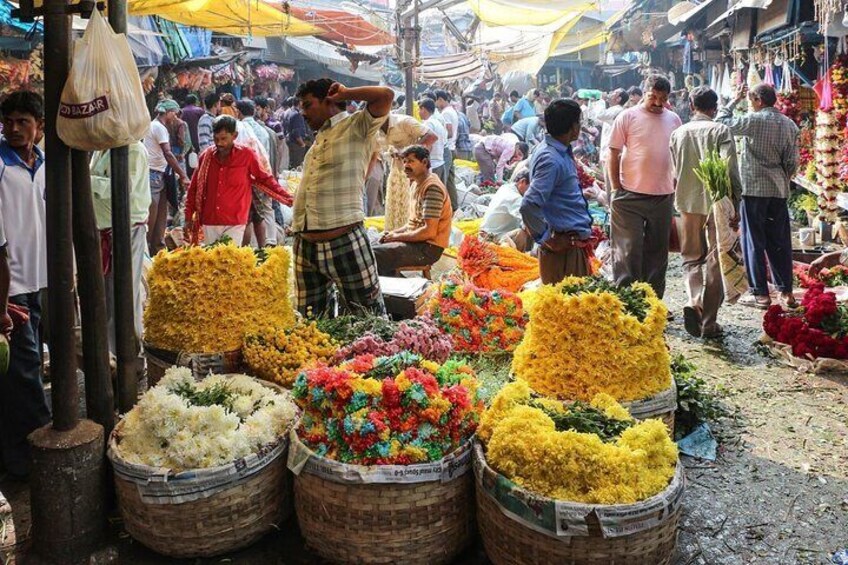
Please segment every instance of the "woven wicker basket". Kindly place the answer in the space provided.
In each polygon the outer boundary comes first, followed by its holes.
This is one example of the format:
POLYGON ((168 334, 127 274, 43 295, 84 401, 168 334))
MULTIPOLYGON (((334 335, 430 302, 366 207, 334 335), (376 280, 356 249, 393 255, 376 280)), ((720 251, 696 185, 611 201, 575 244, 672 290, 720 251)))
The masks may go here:
POLYGON ((540 564, 559 563, 571 565, 670 565, 673 558, 684 483, 682 469, 679 465, 674 480, 664 492, 637 504, 609 506, 576 504, 541 497, 518 487, 487 465, 481 446, 476 444, 474 462, 477 497, 477 519, 486 553, 494 564, 540 564), (605 516, 602 523, 600 516, 611 509, 618 519, 605 516), (628 512, 639 515, 640 523, 635 523, 628 512), (535 524, 521 518, 521 514, 539 521, 535 524))
POLYGON ((650 397, 641 400, 621 403, 631 414, 636 420, 642 420, 654 418, 661 419, 667 426, 672 436, 674 435, 675 414, 677 407, 677 388, 675 383, 672 379, 672 385, 667 389, 650 397))
POLYGON ((205 377, 210 373, 217 374, 238 373, 241 367, 242 357, 241 350, 213 353, 195 353, 177 352, 155 348, 145 343, 144 348, 147 365, 148 387, 153 387, 162 379, 167 369, 174 366, 191 367, 195 379, 199 380, 205 377))
MULTIPOLYGON (((449 564, 470 542, 474 533, 473 478, 467 467, 451 480, 443 482, 438 474, 427 482, 393 483, 364 483, 361 478, 355 478, 359 466, 345 465, 312 455, 312 461, 324 471, 320 477, 306 464, 294 478, 294 500, 300 530, 309 548, 323 558, 334 562, 384 564, 396 563, 413 564, 449 564), (329 478, 328 470, 333 467, 336 476, 329 478), (350 480, 342 483, 342 473, 346 473, 350 480)), ((292 434, 293 452, 296 437, 292 434)))
MULTIPOLYGON (((121 420, 110 436, 108 454, 113 466, 118 502, 126 531, 142 544, 163 555, 181 558, 209 557, 233 551, 250 545, 290 516, 293 509, 291 477, 286 467, 288 448, 288 433, 276 443, 265 446, 260 452, 223 466, 207 469, 191 470, 176 474, 167 470, 129 463, 121 458, 117 448, 123 427, 121 420)), ((276 384, 262 383, 267 386, 281 390, 276 384)))

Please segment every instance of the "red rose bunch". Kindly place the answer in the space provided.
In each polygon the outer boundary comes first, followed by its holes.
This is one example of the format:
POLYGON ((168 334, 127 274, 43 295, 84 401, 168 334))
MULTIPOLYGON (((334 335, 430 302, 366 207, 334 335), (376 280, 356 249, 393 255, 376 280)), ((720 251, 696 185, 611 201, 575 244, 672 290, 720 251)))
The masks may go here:
POLYGON ((791 346, 793 355, 802 358, 823 358, 844 359, 848 357, 848 308, 837 303, 835 295, 831 292, 826 292, 823 284, 819 282, 809 288, 802 299, 802 309, 799 313, 785 311, 778 305, 771 306, 766 313, 764 319, 764 331, 774 340, 791 346))

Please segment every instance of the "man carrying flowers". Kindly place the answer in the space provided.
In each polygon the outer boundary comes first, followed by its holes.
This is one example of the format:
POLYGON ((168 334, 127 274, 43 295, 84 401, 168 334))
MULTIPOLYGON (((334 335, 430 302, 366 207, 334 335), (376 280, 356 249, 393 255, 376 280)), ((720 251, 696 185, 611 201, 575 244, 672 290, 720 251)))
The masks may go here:
POLYGON ((302 115, 317 134, 314 142, 305 159, 302 179, 294 200, 293 218, 296 301, 298 311, 303 315, 332 315, 335 311, 330 291, 334 285, 341 296, 344 310, 348 312, 368 311, 385 315, 385 306, 380 288, 375 257, 363 225, 364 215, 362 199, 367 170, 379 130, 390 112, 394 94, 391 89, 384 87, 347 88, 328 79, 307 81, 298 88, 297 95, 302 103, 302 115), (343 110, 347 101, 366 101, 367 108, 348 114, 343 110))
POLYGON ((200 155, 198 168, 191 181, 186 201, 186 230, 188 242, 199 243, 202 228, 205 242, 212 243, 224 236, 229 236, 238 244, 242 241, 252 202, 252 185, 273 198, 287 205, 292 205, 292 196, 282 188, 272 174, 261 167, 257 155, 250 148, 234 144, 238 136, 236 119, 231 116, 221 115, 213 122, 214 146, 207 149, 200 155))
POLYGON ((406 226, 383 234, 378 245, 374 249, 379 274, 385 276, 397 276, 397 271, 400 267, 433 265, 441 256, 443 251, 449 244, 452 223, 453 211, 446 187, 435 173, 430 172, 430 151, 422 146, 410 146, 401 153, 405 173, 412 183, 411 193, 412 197, 409 213, 410 219, 406 226))
POLYGON ((576 101, 562 99, 552 102, 545 111, 545 122, 548 134, 535 151, 530 162, 530 186, 525 195, 520 209, 524 223, 541 247, 539 255, 540 274, 544 284, 556 284, 567 276, 584 276, 590 274, 590 259, 594 242, 592 236, 592 222, 587 202, 579 185, 577 171, 570 144, 581 134, 581 108, 576 101))

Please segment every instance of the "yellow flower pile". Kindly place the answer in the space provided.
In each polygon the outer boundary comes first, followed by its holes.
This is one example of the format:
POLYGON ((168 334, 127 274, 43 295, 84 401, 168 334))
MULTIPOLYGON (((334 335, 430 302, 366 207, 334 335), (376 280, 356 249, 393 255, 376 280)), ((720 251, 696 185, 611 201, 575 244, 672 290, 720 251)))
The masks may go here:
MULTIPOLYGON (((483 417, 477 433, 486 447, 486 460, 493 468, 521 487, 544 496, 560 500, 596 504, 631 504, 656 495, 667 487, 674 475, 678 457, 676 445, 672 441, 664 424, 659 420, 647 420, 628 427, 615 441, 605 442, 597 435, 572 431, 557 431, 553 420, 541 408, 529 405, 532 393, 528 386, 520 381, 508 385, 501 391, 483 417)), ((631 419, 623 408, 607 396, 598 398, 591 404, 613 419, 631 419)), ((552 401, 542 402, 535 400, 536 404, 544 404, 545 410, 552 411, 552 401)))
POLYGON ((266 250, 267 259, 259 264, 252 248, 228 244, 209 247, 189 247, 170 252, 162 251, 156 255, 148 275, 149 295, 144 317, 145 340, 154 347, 167 350, 206 353, 237 350, 241 348, 244 336, 266 327, 288 328, 294 324, 295 318, 289 299, 289 252, 281 247, 266 250))
POLYGON ((522 342, 515 351, 512 368, 516 377, 525 381, 540 394, 561 399, 590 401, 597 393, 605 393, 620 401, 633 401, 651 396, 671 386, 670 359, 663 336, 668 311, 649 286, 643 283, 634 283, 632 289, 645 291, 648 310, 643 322, 626 312, 620 298, 610 291, 567 294, 562 292, 562 286, 580 284, 581 278, 568 277, 558 285, 541 287, 535 291, 529 310, 530 320, 522 342))
POLYGON ((261 378, 287 387, 292 385, 299 372, 315 363, 322 362, 328 363, 339 348, 330 336, 319 330, 314 322, 300 322, 289 330, 268 328, 258 333, 246 336, 242 350, 244 362, 253 374, 261 378))

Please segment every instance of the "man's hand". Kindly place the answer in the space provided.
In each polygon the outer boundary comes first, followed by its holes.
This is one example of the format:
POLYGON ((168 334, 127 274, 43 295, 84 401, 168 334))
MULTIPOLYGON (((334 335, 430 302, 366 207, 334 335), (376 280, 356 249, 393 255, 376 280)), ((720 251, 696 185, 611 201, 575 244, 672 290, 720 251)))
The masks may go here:
POLYGON ((189 232, 193 231, 194 227, 194 221, 189 219, 186 219, 184 223, 184 232, 189 232))
POLYGON ((181 187, 185 188, 186 186, 190 184, 190 179, 186 176, 182 176, 179 178, 179 182, 181 186, 181 187))
POLYGON ((735 102, 740 102, 742 100, 746 97, 748 93, 748 89, 747 85, 743 84, 737 91, 735 100, 737 101, 735 102))
POLYGON ((738 230, 740 225, 740 217, 738 213, 735 213, 729 220, 729 227, 733 230, 738 230))
POLYGON ((10 338, 12 332, 14 328, 14 324, 8 312, 4 312, 0 317, 0 334, 4 335, 6 338, 10 338))
POLYGON ((822 256, 811 263, 809 270, 809 275, 813 277, 817 276, 822 269, 835 267, 836 265, 840 263, 840 258, 841 252, 830 253, 822 256))
POLYGON ((333 102, 338 102, 347 101, 346 92, 347 89, 341 84, 335 81, 330 87, 327 94, 326 98, 333 102))
POLYGON ((392 241, 393 235, 391 232, 384 232, 381 236, 379 241, 381 242, 379 243, 387 243, 392 241))

